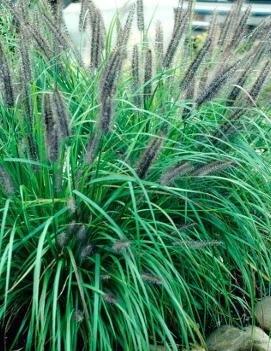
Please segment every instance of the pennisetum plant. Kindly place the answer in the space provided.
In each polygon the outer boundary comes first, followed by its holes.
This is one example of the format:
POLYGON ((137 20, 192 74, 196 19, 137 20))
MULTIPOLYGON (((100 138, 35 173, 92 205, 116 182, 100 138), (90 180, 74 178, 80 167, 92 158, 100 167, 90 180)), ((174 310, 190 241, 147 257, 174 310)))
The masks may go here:
POLYGON ((157 156, 158 156, 162 146, 163 141, 162 138, 156 138, 152 140, 151 140, 147 147, 145 151, 140 158, 137 167, 137 174, 139 178, 145 178, 151 166, 155 160, 157 156))
POLYGON ((165 69, 169 68, 172 63, 173 60, 176 53, 182 37, 184 34, 184 30, 186 26, 188 14, 188 11, 184 11, 181 15, 176 16, 176 20, 174 26, 171 38, 164 56, 163 61, 163 66, 165 69))
POLYGON ((186 175, 189 175, 193 171, 195 167, 192 163, 188 162, 181 162, 169 169, 167 169, 163 172, 160 180, 162 184, 167 185, 171 185, 174 181, 175 180, 186 175))
POLYGON ((133 49, 131 65, 131 70, 133 81, 134 83, 137 88, 140 82, 140 74, 139 57, 139 50, 138 45, 134 45, 133 49))
POLYGON ((0 79, 2 87, 3 94, 3 98, 6 106, 9 107, 13 107, 15 102, 14 90, 14 86, 12 80, 12 73, 10 69, 7 57, 2 44, 0 42, 0 79))
POLYGON ((30 90, 31 86, 32 74, 32 68, 30 54, 29 49, 30 43, 30 39, 25 28, 21 27, 21 33, 19 51, 20 51, 21 67, 20 72, 21 84, 23 93, 23 97, 25 100, 25 104, 26 114, 29 120, 30 126, 32 126, 33 120, 33 116, 31 96, 31 92, 30 90))
POLYGON ((161 69, 162 61, 164 53, 164 34, 162 25, 161 21, 157 21, 156 25, 155 40, 155 45, 156 61, 157 71, 159 72, 161 69))
POLYGON ((43 111, 44 118, 44 122, 46 137, 47 154, 49 161, 54 162, 58 160, 60 155, 60 131, 58 127, 58 121, 57 119, 55 101, 52 94, 48 93, 44 97, 44 113, 43 111))
POLYGON ((4 168, 3 166, 0 166, 0 177, 1 187, 4 193, 9 196, 13 195, 15 192, 14 186, 11 178, 9 174, 4 168))
POLYGON ((148 48, 146 51, 145 56, 144 78, 144 97, 145 101, 148 101, 152 95, 152 82, 151 82, 153 75, 152 77, 153 63, 153 57, 152 50, 148 48))
POLYGON ((204 103, 208 102, 209 101, 222 89, 224 85, 234 74, 241 63, 242 62, 238 61, 234 63, 225 68, 222 72, 219 72, 202 93, 203 94, 199 95, 195 101, 195 107, 198 108, 204 103))
POLYGON ((82 0, 79 27, 90 45, 86 58, 81 56, 66 30, 60 2, 53 8, 47 0, 19 0, 16 6, 5 0, 0 4, 0 151, 0 350, 69 350, 102 351, 125 350, 148 351, 162 347, 168 350, 191 350, 191 345, 197 343, 204 345, 206 334, 221 323, 242 326, 244 311, 251 310, 257 298, 269 292, 266 283, 271 280, 270 259, 271 164, 270 105, 262 91, 270 82, 270 21, 249 33, 247 23, 251 8, 237 0, 225 20, 215 13, 199 47, 193 48, 193 2, 177 1, 172 22, 172 34, 167 42, 164 37, 163 22, 157 22, 154 42, 149 36, 149 24, 144 17, 144 1, 133 1, 123 25, 122 19, 125 9, 117 14, 106 29, 102 13, 92 0, 82 0), (135 21, 140 32, 139 39, 130 36, 135 21))
POLYGON ((137 26, 139 31, 143 32, 144 30, 145 25, 144 24, 144 11, 143 0, 137 0, 136 4, 137 14, 137 26))
POLYGON ((194 77, 198 69, 204 58, 207 54, 209 50, 212 43, 211 39, 209 37, 205 42, 202 47, 199 51, 195 58, 190 65, 185 73, 180 85, 180 87, 184 92, 188 88, 194 77))

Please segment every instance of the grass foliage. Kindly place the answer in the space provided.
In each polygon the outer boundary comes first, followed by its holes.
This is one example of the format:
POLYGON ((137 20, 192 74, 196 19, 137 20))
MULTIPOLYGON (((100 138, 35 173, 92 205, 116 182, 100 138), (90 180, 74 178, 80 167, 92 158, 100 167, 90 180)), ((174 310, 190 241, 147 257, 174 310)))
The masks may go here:
POLYGON ((184 8, 181 2, 175 10, 175 22, 170 43, 163 43, 163 29, 158 22, 155 42, 148 40, 148 26, 144 22, 143 3, 139 0, 122 19, 116 15, 106 33, 101 13, 91 1, 83 1, 79 28, 90 38, 90 64, 86 64, 72 44, 63 24, 60 8, 50 9, 44 0, 29 8, 27 1, 20 0, 15 7, 6 0, 1 2, 0 76, 1 80, 0 122, 0 314, 2 349, 9 350, 131 350, 145 351, 162 344, 168 350, 188 349, 195 342, 203 344, 205 337, 212 328, 223 323, 242 325, 244 315, 249 313, 257 297, 265 293, 270 280, 270 215, 271 211, 270 124, 268 107, 263 100, 260 106, 257 101, 270 69, 269 52, 270 24, 269 19, 252 32, 247 32, 246 23, 250 9, 237 2, 222 25, 214 14, 208 34, 199 49, 194 50, 190 39, 193 3, 184 8), (130 30, 134 31, 137 23, 141 40, 132 48, 127 44, 130 30))

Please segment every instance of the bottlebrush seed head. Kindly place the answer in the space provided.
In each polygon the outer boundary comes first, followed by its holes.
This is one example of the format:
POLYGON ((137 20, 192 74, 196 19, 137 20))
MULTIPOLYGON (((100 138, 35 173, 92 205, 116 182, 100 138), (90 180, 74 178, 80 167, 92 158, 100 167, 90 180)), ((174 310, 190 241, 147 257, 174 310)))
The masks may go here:
POLYGON ((188 68, 181 83, 180 87, 183 89, 187 89, 195 76, 196 73, 198 69, 202 63, 204 59, 204 58, 209 51, 212 41, 208 38, 205 42, 201 49, 199 51, 195 58, 191 64, 188 68))
POLYGON ((238 61, 233 64, 228 67, 227 67, 213 79, 213 80, 201 95, 196 99, 195 103, 195 107, 198 108, 204 103, 209 102, 219 91, 232 76, 236 71, 237 67, 239 66, 241 61, 238 61))
POLYGON ((112 245, 113 252, 114 251, 118 253, 120 253, 125 251, 129 249, 131 245, 131 241, 129 240, 120 240, 116 242, 112 245))
POLYGON ((161 61, 164 54, 164 34, 162 25, 161 21, 157 21, 156 25, 155 40, 155 51, 157 59, 159 62, 160 65, 160 61, 161 61))
POLYGON ((177 240, 172 244, 175 246, 181 246, 188 247, 192 249, 200 249, 210 247, 215 247, 223 245, 223 243, 224 242, 215 240, 209 241, 190 240, 177 240))
POLYGON ((235 85, 230 93, 226 99, 229 106, 232 106, 235 102, 240 94, 241 89, 244 85, 249 75, 249 67, 247 67, 243 69, 235 85))
POLYGON ((71 213, 74 214, 76 213, 77 209, 77 207, 75 199, 72 197, 68 199, 67 202, 67 206, 71 213))
POLYGON ((152 93, 152 85, 151 81, 152 77, 153 63, 152 53, 151 49, 147 49, 145 57, 145 64, 144 83, 144 97, 147 99, 151 97, 152 93))
POLYGON ((33 119, 32 103, 32 99, 30 93, 31 88, 30 87, 31 82, 32 78, 32 68, 31 70, 32 63, 30 57, 29 49, 30 45, 30 40, 27 32, 23 26, 21 26, 21 32, 19 45, 18 47, 20 55, 21 60, 20 65, 20 81, 23 92, 24 97, 23 97, 25 105, 25 109, 28 121, 29 121, 30 127, 32 127, 33 119))
POLYGON ((133 49, 132 58, 132 67, 131 65, 132 76, 135 82, 138 83, 139 83, 139 52, 138 45, 134 45, 133 49))
POLYGON ((193 228, 197 227, 199 225, 195 222, 191 222, 193 223, 184 224, 179 227, 178 228, 178 232, 185 232, 190 229, 193 228))
POLYGON ((71 132, 70 133, 69 120, 69 115, 62 96, 58 89, 55 89, 55 90, 52 96, 52 106, 54 114, 54 118, 58 125, 59 132, 61 138, 65 138, 70 136, 71 132))
POLYGON ((119 32, 117 39, 116 49, 117 48, 122 49, 123 59, 126 55, 126 49, 128 42, 132 26, 135 10, 135 5, 133 4, 130 8, 126 22, 123 29, 119 32))
POLYGON ((14 195, 15 191, 13 183, 11 178, 4 168, 1 165, 0 167, 0 188, 6 195, 10 196, 14 195))
POLYGON ((202 166, 198 168, 194 171, 193 175, 201 177, 204 176, 211 175, 229 168, 234 166, 234 161, 230 160, 231 161, 214 161, 209 163, 209 164, 202 166))
POLYGON ((157 277, 157 276, 150 273, 142 273, 141 276, 142 280, 149 284, 156 285, 163 285, 163 282, 160 277, 157 277))
POLYGON ((80 310, 78 309, 74 311, 74 321, 78 323, 81 323, 84 319, 84 313, 80 310))
POLYGON ((111 276, 108 274, 101 274, 100 279, 101 277, 101 281, 107 281, 111 280, 111 276))
POLYGON ((165 68, 169 68, 173 60, 181 40, 182 36, 184 33, 184 31, 188 17, 188 11, 187 11, 179 18, 178 19, 178 23, 175 24, 172 35, 163 60, 163 67, 165 68))
POLYGON ((122 61, 122 53, 121 49, 117 49, 112 52, 108 61, 104 69, 104 71, 101 78, 100 87, 101 101, 106 100, 107 97, 112 96, 114 95, 116 88, 116 86, 119 75, 121 69, 122 61))
POLYGON ((114 293, 108 292, 103 294, 103 298, 105 302, 112 305, 116 305, 118 302, 117 297, 113 294, 114 293))
POLYGON ((88 7, 88 0, 81 0, 81 7, 79 17, 79 31, 81 32, 85 31, 87 23, 87 17, 89 8, 88 7))
POLYGON ((161 184, 165 185, 169 185, 173 182, 178 178, 182 176, 187 176, 185 175, 191 174, 195 167, 194 166, 194 165, 189 162, 181 162, 180 164, 179 162, 176 166, 172 167, 164 172, 162 175, 160 180, 161 184))
POLYGON ((111 128, 113 116, 114 106, 114 102, 111 96, 110 95, 103 99, 102 98, 101 107, 100 118, 100 122, 99 126, 101 131, 104 133, 108 133, 111 128))
POLYGON ((241 17, 238 24, 236 26, 235 30, 234 30, 230 45, 232 45, 233 48, 237 46, 242 38, 242 37, 246 31, 247 23, 249 17, 251 13, 251 6, 248 6, 241 17))
POLYGON ((14 94, 12 77, 12 73, 10 69, 4 48, 1 42, 0 43, 0 80, 2 87, 4 101, 8 108, 9 107, 13 107, 15 102, 14 94))
POLYGON ((179 26, 182 20, 182 18, 184 14, 183 4, 183 0, 181 0, 178 2, 178 6, 175 8, 174 9, 174 27, 173 31, 179 26))
POLYGON ((251 99, 255 102, 257 101, 259 94, 270 72, 270 60, 268 60, 264 65, 260 73, 252 87, 249 92, 249 95, 251 99))
POLYGON ((137 168, 137 173, 139 178, 144 179, 146 176, 152 164, 158 155, 162 147, 163 142, 162 138, 157 139, 157 138, 150 142, 147 148, 140 159, 137 168))
POLYGON ((73 237, 72 236, 78 229, 79 226, 74 220, 68 224, 67 229, 66 231, 69 236, 69 237, 73 237))
POLYGON ((56 239, 57 245, 60 249, 63 249, 68 243, 70 238, 67 232, 62 232, 58 234, 56 239))
POLYGON ((136 6, 137 8, 137 22, 138 30, 142 32, 144 31, 144 9, 143 0, 137 0, 136 6))
POLYGON ((83 224, 81 227, 80 225, 80 229, 79 227, 76 233, 76 239, 80 242, 85 242, 87 238, 87 230, 85 226, 83 224))
POLYGON ((48 93, 46 93, 44 97, 44 109, 43 113, 46 135, 46 142, 47 152, 48 158, 50 162, 54 162, 58 160, 60 152, 59 148, 60 144, 60 136, 58 127, 54 117, 54 103, 53 99, 52 94, 48 93))
POLYGON ((49 31, 50 31, 55 45, 57 45, 57 48, 61 50, 67 49, 68 47, 68 43, 67 45, 66 39, 63 34, 61 29, 54 20, 47 15, 46 14, 42 14, 41 18, 47 26, 49 31))
POLYGON ((91 65, 93 68, 97 68, 100 66, 102 59, 102 55, 104 47, 104 37, 103 26, 104 26, 102 17, 101 13, 97 8, 92 23, 92 32, 91 51, 91 55, 90 62, 91 60, 91 65))
POLYGON ((91 138, 89 141, 87 145, 86 152, 84 158, 85 165, 86 164, 92 164, 92 163, 95 158, 99 144, 100 140, 100 136, 99 134, 95 132, 92 136, 91 134, 91 138))
POLYGON ((41 33, 37 28, 40 28, 36 26, 31 24, 27 24, 26 27, 29 32, 30 34, 31 32, 31 36, 36 44, 36 48, 38 48, 49 61, 52 58, 53 54, 52 50, 49 43, 45 37, 41 33))
POLYGON ((81 248, 80 254, 80 258, 83 259, 93 255, 96 251, 96 250, 95 246, 91 245, 86 245, 81 248))

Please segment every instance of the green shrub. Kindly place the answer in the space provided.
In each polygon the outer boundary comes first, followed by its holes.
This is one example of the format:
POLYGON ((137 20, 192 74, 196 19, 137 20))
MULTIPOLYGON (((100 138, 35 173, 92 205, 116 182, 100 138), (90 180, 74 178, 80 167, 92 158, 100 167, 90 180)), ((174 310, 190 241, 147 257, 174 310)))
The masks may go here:
POLYGON ((20 348, 27 350, 150 350, 152 345, 164 345, 168 351, 187 348, 194 342, 202 343, 209 330, 222 323, 242 324, 244 314, 249 313, 257 296, 264 294, 270 279, 270 189, 270 122, 266 105, 257 106, 257 99, 269 72, 271 62, 267 60, 269 33, 261 28, 247 34, 245 25, 249 12, 243 12, 240 0, 222 25, 214 17, 206 39, 195 53, 188 35, 192 17, 192 5, 186 11, 179 5, 175 12, 175 24, 169 46, 164 51, 162 27, 158 23, 155 43, 148 40, 141 1, 137 2, 137 15, 142 41, 134 46, 132 53, 126 48, 135 9, 132 5, 124 26, 119 25, 120 19, 115 16, 107 33, 100 12, 91 1, 82 3, 80 25, 91 37, 90 64, 87 68, 70 40, 58 10, 53 15, 44 0, 39 3, 38 11, 28 10, 27 1, 20 1, 16 8, 4 1, 4 7, 16 28, 16 51, 10 49, 8 40, 2 40, 0 60, 1 83, 0 124, 0 199, 1 217, 0 240, 0 307, 1 337, 8 351, 20 348))

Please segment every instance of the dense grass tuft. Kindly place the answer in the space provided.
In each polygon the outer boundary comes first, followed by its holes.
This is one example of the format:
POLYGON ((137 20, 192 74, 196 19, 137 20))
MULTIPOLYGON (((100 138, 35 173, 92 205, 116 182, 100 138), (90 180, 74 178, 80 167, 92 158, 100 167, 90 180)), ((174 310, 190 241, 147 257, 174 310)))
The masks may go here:
POLYGON ((30 8, 27 1, 19 1, 16 7, 5 1, 1 4, 0 57, 1 98, 0 103, 0 319, 1 349, 48 350, 134 350, 145 351, 162 344, 168 350, 188 349, 195 342, 204 344, 205 337, 212 328, 225 322, 241 326, 258 296, 265 293, 271 277, 270 246, 271 177, 270 164, 270 121, 267 103, 257 103, 260 92, 267 79, 270 68, 268 57, 270 33, 267 22, 252 32, 245 31, 249 9, 244 10, 239 0, 222 25, 215 14, 203 45, 195 51, 191 41, 192 2, 184 9, 181 1, 175 11, 175 23, 169 44, 163 43, 163 28, 158 23, 155 43, 150 41, 141 0, 131 7, 125 19, 115 17, 106 34, 102 16, 92 1, 83 1, 79 29, 86 32, 91 41, 90 64, 86 65, 71 41, 61 18, 61 9, 51 10, 45 0, 41 0, 30 8), (130 30, 135 30, 136 18, 141 40, 131 51, 128 43, 130 30))

